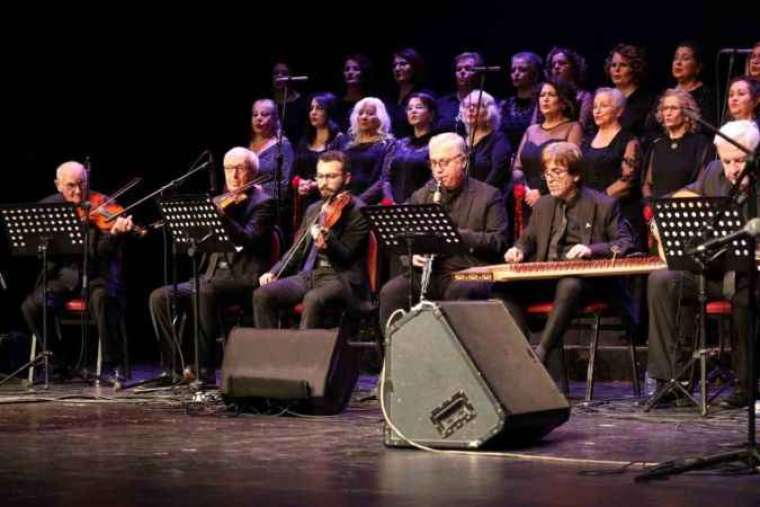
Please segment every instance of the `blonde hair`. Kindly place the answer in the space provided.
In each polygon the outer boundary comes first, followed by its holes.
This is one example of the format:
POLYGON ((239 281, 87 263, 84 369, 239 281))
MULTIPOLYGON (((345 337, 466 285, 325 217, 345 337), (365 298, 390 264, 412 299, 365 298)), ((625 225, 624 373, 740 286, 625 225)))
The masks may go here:
MULTIPOLYGON (((663 104, 666 98, 673 97, 677 98, 680 107, 696 111, 699 111, 699 107, 690 93, 676 88, 672 88, 665 91, 659 99, 655 115, 658 123, 663 124, 663 119, 662 110, 663 104)), ((689 115, 684 114, 684 122, 687 127, 687 131, 693 133, 697 131, 698 125, 696 121, 689 115)))
MULTIPOLYGON (((473 103, 477 104, 478 99, 481 99, 481 110, 485 110, 487 113, 487 120, 490 126, 491 130, 497 130, 499 127, 501 119, 499 109, 493 96, 482 90, 482 98, 481 95, 481 90, 475 89, 466 96, 463 99, 460 104, 460 117, 464 117, 464 113, 469 104, 473 103)), ((466 131, 470 133, 471 127, 465 123, 466 131)))
POLYGON ((352 110, 350 117, 350 126, 348 130, 348 134, 355 143, 358 135, 358 116, 361 110, 366 106, 370 105, 375 107, 376 114, 380 123, 378 130, 378 134, 384 139, 392 138, 391 129, 391 121, 384 104, 381 100, 375 97, 365 97, 357 102, 352 110))

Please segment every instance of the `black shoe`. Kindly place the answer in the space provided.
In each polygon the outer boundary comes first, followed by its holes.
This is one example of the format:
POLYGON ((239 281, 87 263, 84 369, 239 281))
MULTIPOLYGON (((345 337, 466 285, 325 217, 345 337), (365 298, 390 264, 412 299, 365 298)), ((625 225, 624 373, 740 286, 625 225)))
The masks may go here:
POLYGON ((737 388, 732 395, 722 400, 719 405, 721 408, 728 409, 734 409, 743 408, 747 406, 749 402, 749 397, 747 393, 741 388, 737 388))

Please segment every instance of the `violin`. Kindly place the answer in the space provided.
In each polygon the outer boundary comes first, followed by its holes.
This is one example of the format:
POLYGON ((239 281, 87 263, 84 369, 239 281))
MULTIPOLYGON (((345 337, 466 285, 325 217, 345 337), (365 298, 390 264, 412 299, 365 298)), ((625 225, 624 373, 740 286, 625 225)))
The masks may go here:
MULTIPOLYGON (((124 211, 124 208, 107 195, 91 191, 89 197, 90 208, 87 212, 82 208, 77 208, 78 216, 83 220, 86 212, 89 221, 100 230, 104 232, 110 232, 114 224, 113 219, 116 215, 124 211)), ((142 237, 148 233, 147 229, 138 225, 133 225, 133 232, 142 237)))
POLYGON ((319 225, 322 232, 328 232, 340 219, 345 208, 351 201, 351 195, 345 191, 338 194, 324 205, 319 215, 319 225))
POLYGON ((228 206, 244 202, 248 197, 247 191, 252 188, 258 185, 269 182, 272 178, 272 176, 267 174, 256 177, 242 186, 238 188, 216 196, 212 199, 215 205, 222 210, 225 210, 228 206))

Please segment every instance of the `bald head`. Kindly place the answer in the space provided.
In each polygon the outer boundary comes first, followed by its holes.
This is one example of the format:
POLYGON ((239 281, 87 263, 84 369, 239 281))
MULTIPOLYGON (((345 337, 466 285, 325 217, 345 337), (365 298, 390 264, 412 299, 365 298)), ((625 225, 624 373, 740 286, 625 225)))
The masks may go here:
POLYGON ((258 172, 259 161, 257 155, 252 151, 243 147, 234 147, 225 154, 223 162, 225 174, 225 181, 227 190, 232 191, 236 190, 246 184, 254 178, 258 172))
POLYGON ((65 201, 77 204, 81 203, 86 183, 86 172, 85 168, 81 163, 74 161, 69 161, 60 165, 56 170, 56 175, 55 184, 57 189, 62 195, 65 201))

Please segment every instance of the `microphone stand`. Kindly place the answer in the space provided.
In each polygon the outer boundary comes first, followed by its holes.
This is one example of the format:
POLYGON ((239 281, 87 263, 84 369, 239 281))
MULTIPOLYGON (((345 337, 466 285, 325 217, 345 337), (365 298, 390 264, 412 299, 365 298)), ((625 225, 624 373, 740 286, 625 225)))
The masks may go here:
MULTIPOLYGON (((180 347, 180 342, 176 327, 178 281, 177 270, 177 254, 176 244, 172 241, 171 254, 171 280, 172 290, 169 299, 169 321, 172 325, 172 342, 171 373, 138 381, 122 388, 128 389, 156 382, 168 382, 173 385, 176 381, 174 377, 177 364, 177 355, 179 351, 180 361, 184 371, 185 363, 180 347)), ((186 179, 209 166, 212 162, 210 153, 207 149, 194 161, 189 171, 182 175, 170 181, 113 216, 108 220, 115 219, 146 201, 151 199, 158 195, 162 195, 172 188, 178 188, 186 179), (198 166, 198 162, 206 156, 208 160, 198 166)), ((169 285, 169 245, 168 230, 164 227, 162 237, 164 257, 163 270, 164 287, 169 285)), ((154 329, 159 337, 157 327, 154 322, 154 329)))
POLYGON ((471 169, 474 165, 474 138, 480 119, 479 117, 482 103, 482 97, 484 89, 486 74, 485 72, 480 72, 480 81, 477 105, 476 108, 475 121, 470 133, 470 137, 468 145, 467 164, 465 170, 465 175, 469 176, 471 169))
MULTIPOLYGON (((89 332, 89 257, 90 243, 92 236, 91 224, 89 220, 90 204, 89 200, 90 190, 91 162, 88 154, 85 158, 84 166, 85 168, 85 184, 82 191, 82 198, 79 206, 84 212, 84 234, 82 272, 82 283, 80 295, 84 303, 82 312, 80 316, 80 330, 82 351, 86 353, 88 348, 89 332)), ((95 367, 99 378, 95 378, 95 383, 99 385, 100 377, 99 364, 95 367)), ((83 354, 81 354, 77 366, 78 370, 81 364, 83 354)), ((100 361, 100 355, 97 360, 100 361)), ((84 377, 87 378, 86 372, 84 377)))
POLYGON ((280 110, 279 127, 277 133, 277 147, 274 178, 275 222, 278 227, 282 228, 282 206, 281 197, 283 189, 281 187, 282 169, 284 161, 283 148, 283 132, 285 128, 285 122, 287 118, 287 102, 289 90, 288 87, 288 79, 282 81, 283 85, 283 99, 281 111, 280 110))
MULTIPOLYGON (((755 473, 760 465, 760 453, 756 438, 756 419, 755 406, 757 399, 756 348, 759 330, 757 312, 751 313, 747 335, 746 382, 748 400, 747 411, 748 420, 747 441, 743 450, 716 454, 700 457, 664 462, 635 477, 636 482, 644 481, 694 470, 703 469, 726 463, 742 463, 755 473)), ((736 201, 744 177, 750 177, 749 188, 748 219, 758 217, 757 205, 759 177, 757 173, 759 169, 757 154, 719 131, 716 127, 701 119, 698 114, 693 114, 693 118, 712 132, 747 154, 747 162, 730 190, 729 195, 731 201, 736 201)), ((758 308, 756 298, 758 270, 753 261, 749 273, 749 310, 758 308)), ((757 239, 751 239, 752 252, 757 251, 757 239)), ((717 221, 722 211, 715 214, 717 221)), ((701 325, 704 331, 705 324, 703 319, 701 325)), ((704 291, 704 287, 700 286, 700 291, 704 291)), ((706 299, 699 304, 706 303, 706 299)))

